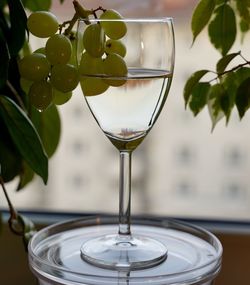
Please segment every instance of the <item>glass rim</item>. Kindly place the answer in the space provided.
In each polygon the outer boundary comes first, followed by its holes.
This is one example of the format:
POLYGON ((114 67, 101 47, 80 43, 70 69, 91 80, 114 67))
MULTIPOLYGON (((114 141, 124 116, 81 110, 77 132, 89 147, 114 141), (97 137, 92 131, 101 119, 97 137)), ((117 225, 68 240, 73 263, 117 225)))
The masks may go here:
POLYGON ((91 18, 80 18, 79 17, 78 22, 88 22, 92 23, 101 22, 123 22, 146 23, 144 22, 153 23, 169 22, 172 23, 173 21, 173 17, 164 17, 165 16, 161 17, 126 17, 119 19, 109 19, 91 18))

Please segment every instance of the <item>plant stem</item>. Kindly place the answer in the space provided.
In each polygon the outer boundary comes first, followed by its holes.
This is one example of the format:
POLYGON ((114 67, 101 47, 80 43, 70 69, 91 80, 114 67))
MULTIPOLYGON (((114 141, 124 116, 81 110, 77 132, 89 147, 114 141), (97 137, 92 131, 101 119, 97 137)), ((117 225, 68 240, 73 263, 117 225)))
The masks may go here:
POLYGON ((212 72, 217 74, 217 77, 214 78, 209 81, 210 82, 217 80, 222 76, 226 74, 234 71, 243 67, 247 65, 250 65, 250 61, 245 61, 247 62, 238 65, 230 69, 220 73, 212 72))
POLYGON ((119 192, 119 234, 122 235, 131 235, 130 224, 131 226, 131 152, 129 151, 120 151, 120 171, 119 192))
POLYGON ((14 219, 16 220, 18 216, 18 215, 14 207, 13 206, 11 201, 8 195, 7 190, 5 187, 4 181, 1 175, 0 176, 0 184, 3 190, 5 197, 7 201, 10 213, 10 217, 11 215, 10 219, 14 219))
POLYGON ((9 80, 8 81, 7 79, 6 84, 11 91, 12 93, 15 97, 17 99, 18 103, 22 109, 26 112, 26 107, 25 107, 21 98, 18 93, 9 80))
POLYGON ((66 24, 69 24, 69 26, 64 32, 65 35, 69 35, 73 28, 79 17, 77 13, 75 13, 72 19, 70 19, 72 20, 64 23, 63 24, 62 26, 66 24))
POLYGON ((248 61, 242 64, 240 64, 236 66, 229 70, 227 70, 223 72, 218 74, 218 78, 219 77, 230 72, 232 72, 243 67, 247 65, 250 65, 250 61, 248 61))
POLYGON ((89 20, 88 22, 88 17, 89 15, 93 15, 96 19, 97 17, 97 16, 96 12, 101 11, 105 11, 107 10, 101 7, 101 6, 96 9, 88 10, 83 7, 77 0, 74 0, 73 3, 75 9, 75 13, 72 19, 68 21, 66 21, 61 24, 59 29, 60 33, 62 33, 62 29, 67 25, 69 25, 67 29, 66 30, 65 28, 64 35, 68 36, 71 32, 75 24, 79 18, 83 18, 85 22, 86 25, 90 24, 89 20))
POLYGON ((239 54, 242 59, 247 63, 249 63, 247 59, 241 54, 241 51, 240 54, 239 54))

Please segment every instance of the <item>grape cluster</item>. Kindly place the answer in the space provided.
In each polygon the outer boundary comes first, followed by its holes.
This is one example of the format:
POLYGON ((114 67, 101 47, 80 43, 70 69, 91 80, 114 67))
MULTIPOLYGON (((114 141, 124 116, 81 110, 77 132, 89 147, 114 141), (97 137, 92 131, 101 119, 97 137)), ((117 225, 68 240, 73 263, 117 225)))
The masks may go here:
POLYGON ((83 42, 84 50, 81 56, 79 67, 79 73, 81 77, 80 84, 81 82, 81 87, 85 96, 93 96, 101 94, 107 90, 111 86, 117 87, 122 85, 126 82, 126 78, 128 71, 124 58, 126 54, 126 48, 121 40, 125 35, 127 31, 126 25, 122 20, 122 16, 117 12, 113 10, 104 10, 100 16, 100 20, 95 21, 89 24, 86 28, 83 35, 83 42), (114 19, 116 21, 109 21, 114 19))
POLYGON ((66 103, 72 97, 72 92, 76 87, 80 81, 83 92, 85 96, 92 96, 102 94, 111 86, 117 87, 122 85, 126 82, 126 78, 128 71, 124 58, 126 54, 126 48, 121 40, 125 35, 127 31, 126 25, 122 20, 122 16, 114 10, 107 10, 101 9, 101 14, 98 20, 95 10, 84 10, 77 1, 73 1, 76 9, 76 14, 79 18, 83 15, 87 17, 84 21, 86 25, 82 40, 83 49, 78 67, 74 64, 76 56, 72 47, 72 43, 75 43, 76 39, 70 39, 67 33, 62 33, 62 25, 59 25, 57 18, 51 12, 40 11, 34 12, 28 17, 27 26, 30 33, 37 37, 46 39, 45 47, 39 48, 32 53, 22 58, 19 62, 19 71, 21 78, 20 83, 22 88, 29 96, 30 103, 41 111, 46 109, 52 103, 59 105, 66 103), (91 22, 88 18, 91 14, 97 19, 91 22))
POLYGON ((21 78, 20 82, 23 89, 28 93, 30 102, 34 106, 39 110, 45 110, 52 102, 58 105, 60 105, 68 101, 72 95, 72 90, 75 89, 79 82, 79 76, 77 68, 72 64, 73 52, 71 40, 65 35, 58 33, 59 28, 59 24, 56 17, 52 13, 43 11, 31 13, 28 19, 27 26, 31 34, 40 38, 48 38, 45 47, 37 50, 31 54, 24 57, 19 61, 19 70, 21 78))

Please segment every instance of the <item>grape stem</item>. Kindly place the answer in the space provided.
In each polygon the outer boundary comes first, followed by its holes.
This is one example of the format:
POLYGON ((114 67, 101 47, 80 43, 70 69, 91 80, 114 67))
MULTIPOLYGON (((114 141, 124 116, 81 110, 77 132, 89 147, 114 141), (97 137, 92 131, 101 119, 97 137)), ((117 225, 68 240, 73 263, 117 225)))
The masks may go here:
POLYGON ((60 34, 61 32, 63 27, 66 27, 64 26, 69 25, 67 29, 64 32, 65 35, 69 35, 71 32, 73 28, 79 17, 78 13, 76 11, 72 19, 69 21, 64 22, 60 27, 60 34))
POLYGON ((98 18, 97 13, 99 11, 105 12, 107 10, 99 6, 98 8, 90 10, 84 8, 77 0, 73 0, 74 10, 75 8, 75 13, 72 19, 68 21, 63 22, 60 26, 59 28, 59 32, 62 33, 62 29, 68 25, 64 32, 64 35, 68 35, 71 33, 74 26, 78 19, 81 18, 85 19, 85 24, 88 25, 91 23, 88 21, 88 17, 91 15, 92 15, 96 18, 98 18))
POLYGON ((100 6, 97 8, 92 10, 93 14, 96 19, 98 18, 97 13, 99 11, 105 12, 107 10, 105 9, 100 6))
MULTIPOLYGON (((67 29, 65 29, 64 34, 66 36, 70 34, 74 26, 78 19, 82 17, 84 18, 88 18, 89 14, 93 13, 89 10, 87 10, 76 0, 74 0, 73 3, 75 11, 75 13, 72 19, 68 21, 66 21, 61 24, 59 29, 60 33, 62 33, 62 29, 67 25, 69 25, 67 29)), ((85 22, 87 24, 88 24, 86 20, 85 22)))

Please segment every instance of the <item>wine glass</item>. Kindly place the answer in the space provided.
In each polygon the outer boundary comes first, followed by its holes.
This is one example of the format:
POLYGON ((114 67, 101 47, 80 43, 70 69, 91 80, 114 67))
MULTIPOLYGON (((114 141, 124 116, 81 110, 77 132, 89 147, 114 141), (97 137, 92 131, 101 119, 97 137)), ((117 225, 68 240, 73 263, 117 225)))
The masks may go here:
POLYGON ((77 56, 81 78, 81 87, 88 106, 96 121, 101 129, 107 137, 118 150, 120 157, 119 202, 119 212, 117 232, 93 238, 83 243, 81 247, 81 257, 87 262, 99 267, 115 270, 134 270, 148 268, 159 264, 167 259, 167 247, 157 240, 131 231, 131 157, 132 153, 150 131, 157 119, 167 98, 173 76, 175 50, 173 22, 170 18, 124 19, 82 19, 78 21, 77 34, 77 56), (110 39, 105 30, 118 31, 125 29, 124 36, 118 40, 110 39), (95 49, 93 55, 91 49, 95 49))

